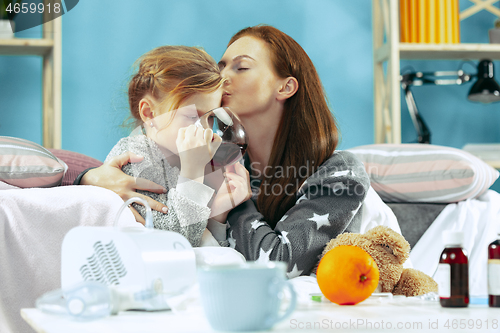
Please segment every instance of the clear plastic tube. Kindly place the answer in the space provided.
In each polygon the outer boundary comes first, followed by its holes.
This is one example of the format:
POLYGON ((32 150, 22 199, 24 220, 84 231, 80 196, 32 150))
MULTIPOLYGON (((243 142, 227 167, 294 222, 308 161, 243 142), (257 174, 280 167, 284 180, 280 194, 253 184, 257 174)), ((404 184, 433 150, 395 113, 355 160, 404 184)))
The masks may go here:
POLYGON ((153 229, 154 228, 151 208, 147 201, 139 197, 133 197, 124 202, 124 203, 120 208, 115 218, 114 225, 116 227, 117 227, 119 220, 119 218, 124 209, 128 207, 130 204, 135 202, 143 204, 146 208, 145 227, 149 229, 153 229))

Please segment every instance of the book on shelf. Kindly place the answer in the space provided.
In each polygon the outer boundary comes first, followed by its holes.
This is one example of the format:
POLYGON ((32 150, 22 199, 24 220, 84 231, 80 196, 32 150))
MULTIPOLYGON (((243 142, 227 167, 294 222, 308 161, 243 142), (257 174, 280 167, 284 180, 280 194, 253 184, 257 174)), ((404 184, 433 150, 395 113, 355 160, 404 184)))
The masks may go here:
POLYGON ((446 1, 448 0, 438 0, 436 1, 437 7, 436 6, 437 16, 437 30, 438 34, 437 39, 437 43, 447 43, 446 36, 447 36, 446 31, 447 27, 446 22, 446 1))
POLYGON ((459 4, 458 0, 452 0, 451 6, 452 5, 451 11, 453 16, 452 19, 452 30, 453 32, 452 43, 460 43, 460 21, 459 16, 460 12, 459 8, 459 4))
POLYGON ((427 31, 429 24, 427 23, 428 17, 426 13, 426 9, 427 5, 425 0, 417 0, 418 4, 417 13, 418 20, 417 24, 418 34, 417 43, 428 43, 427 38, 427 31))
POLYGON ((426 14, 428 27, 427 31, 428 35, 428 39, 427 43, 437 43, 437 33, 436 22, 437 24, 436 10, 434 9, 435 5, 435 1, 433 0, 426 0, 426 14))
POLYGON ((409 0, 400 0, 400 36, 401 42, 405 43, 409 43, 410 41, 410 19, 409 0))
POLYGON ((413 43, 417 43, 418 41, 418 5, 417 0, 410 0, 410 42, 413 43))

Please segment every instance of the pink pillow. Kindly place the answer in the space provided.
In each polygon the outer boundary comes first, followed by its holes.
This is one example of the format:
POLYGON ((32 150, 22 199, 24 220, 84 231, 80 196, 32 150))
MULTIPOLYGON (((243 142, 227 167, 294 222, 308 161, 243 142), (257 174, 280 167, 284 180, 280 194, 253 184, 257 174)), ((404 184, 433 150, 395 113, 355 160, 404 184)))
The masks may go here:
POLYGON ((67 169, 67 165, 45 148, 37 144, 27 140, 12 137, 0 136, 0 181, 15 186, 22 188, 41 187, 51 187, 60 185, 67 169))
POLYGON ((17 189, 19 189, 19 187, 8 184, 2 181, 0 181, 0 190, 17 189))
POLYGON ((68 167, 68 170, 65 175, 62 181, 61 185, 64 186, 69 185, 73 185, 73 183, 76 178, 80 173, 89 168, 101 166, 103 163, 96 159, 83 154, 78 153, 70 151, 59 149, 49 149, 55 156, 66 163, 68 167))
POLYGON ((499 172, 475 156, 465 151, 454 148, 434 145, 418 144, 374 144, 350 149, 364 164, 371 181, 371 185, 385 202, 424 202, 447 203, 456 202, 470 198, 475 198, 486 192, 499 176, 499 172))

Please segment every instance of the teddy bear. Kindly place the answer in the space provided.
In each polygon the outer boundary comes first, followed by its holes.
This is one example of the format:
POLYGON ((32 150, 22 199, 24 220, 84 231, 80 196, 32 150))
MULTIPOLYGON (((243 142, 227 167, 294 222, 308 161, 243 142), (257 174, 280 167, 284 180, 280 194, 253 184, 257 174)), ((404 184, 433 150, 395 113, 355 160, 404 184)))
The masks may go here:
POLYGON ((395 295, 413 296, 422 295, 431 292, 438 292, 438 288, 437 284, 431 277, 420 271, 410 268, 403 268, 403 263, 409 258, 410 246, 404 237, 393 230, 385 226, 378 226, 369 230, 363 234, 353 233, 344 233, 329 241, 323 251, 321 258, 330 250, 341 245, 350 245, 359 247, 367 252, 374 260, 377 263, 379 271, 379 284, 375 292, 390 292, 395 295))

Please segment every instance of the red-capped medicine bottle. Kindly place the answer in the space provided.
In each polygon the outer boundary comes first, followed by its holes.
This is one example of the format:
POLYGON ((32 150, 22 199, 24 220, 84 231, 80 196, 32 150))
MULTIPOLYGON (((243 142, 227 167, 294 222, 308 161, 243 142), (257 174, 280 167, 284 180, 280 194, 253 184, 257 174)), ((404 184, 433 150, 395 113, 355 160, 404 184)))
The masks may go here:
POLYGON ((500 307, 500 221, 497 227, 497 233, 498 235, 497 240, 493 241, 488 247, 488 283, 489 305, 491 307, 500 307))
POLYGON ((463 233, 458 231, 444 231, 442 237, 445 248, 441 254, 437 271, 435 275, 435 279, 438 284, 440 303, 442 307, 467 307, 469 303, 468 265, 468 260, 466 252, 463 248, 463 233))

